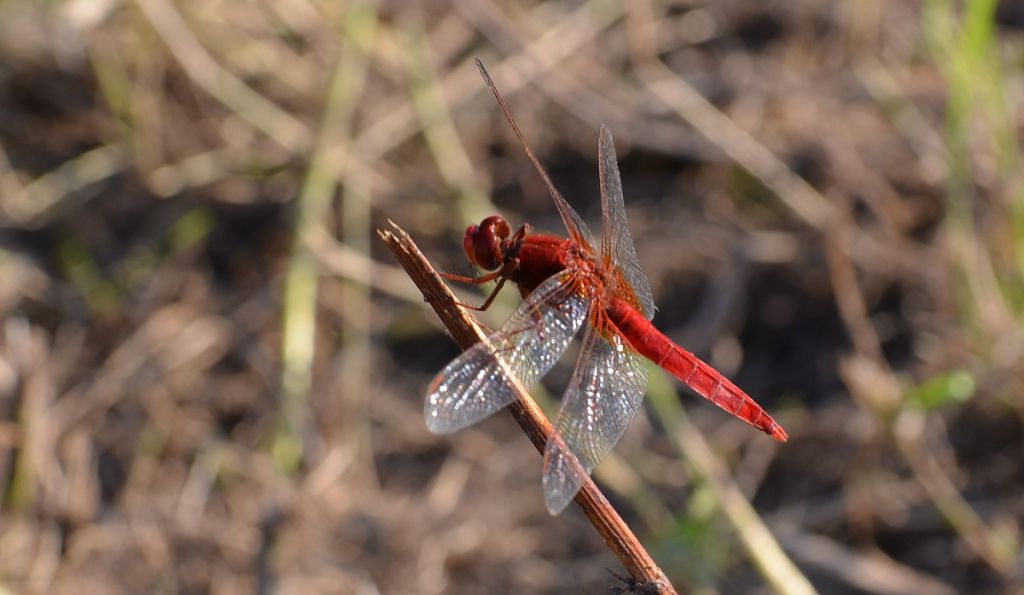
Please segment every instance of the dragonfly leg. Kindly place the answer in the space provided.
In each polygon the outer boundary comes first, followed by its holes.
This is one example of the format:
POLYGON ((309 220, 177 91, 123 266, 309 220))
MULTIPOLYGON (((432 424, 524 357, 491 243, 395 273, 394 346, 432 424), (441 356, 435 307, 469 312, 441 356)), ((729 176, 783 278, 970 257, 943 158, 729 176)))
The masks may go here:
POLYGON ((506 277, 501 277, 495 287, 485 301, 481 306, 473 306, 473 305, 460 302, 456 302, 457 305, 464 308, 476 311, 486 311, 490 306, 502 288, 506 280, 506 277))
MULTIPOLYGON (((496 279, 498 280, 497 284, 485 301, 481 306, 476 306, 458 301, 454 301, 455 305, 468 309, 476 311, 484 311, 488 309, 502 288, 507 278, 502 275, 502 271, 500 270, 478 277, 470 277, 446 272, 440 273, 443 278, 453 281, 477 285, 489 282, 496 279)), ((426 301, 432 301, 432 298, 426 298, 426 301)))
POLYGON ((440 274, 444 279, 461 283, 480 285, 494 280, 501 277, 501 271, 499 270, 477 277, 466 276, 448 272, 441 272, 440 274))

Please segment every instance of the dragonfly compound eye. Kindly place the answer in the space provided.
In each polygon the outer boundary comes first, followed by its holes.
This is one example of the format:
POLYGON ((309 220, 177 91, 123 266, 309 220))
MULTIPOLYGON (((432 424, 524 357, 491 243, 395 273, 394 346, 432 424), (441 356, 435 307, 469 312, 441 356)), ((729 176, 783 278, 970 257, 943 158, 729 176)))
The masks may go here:
POLYGON ((487 270, 493 270, 499 268, 503 261, 503 252, 502 247, 503 241, 508 239, 511 232, 510 227, 505 219, 499 216, 492 216, 483 220, 479 226, 471 226, 467 229, 464 241, 464 248, 471 263, 487 270))
POLYGON ((477 265, 475 254, 476 238, 480 229, 475 225, 471 225, 467 227, 464 237, 464 250, 468 259, 472 265, 477 265))

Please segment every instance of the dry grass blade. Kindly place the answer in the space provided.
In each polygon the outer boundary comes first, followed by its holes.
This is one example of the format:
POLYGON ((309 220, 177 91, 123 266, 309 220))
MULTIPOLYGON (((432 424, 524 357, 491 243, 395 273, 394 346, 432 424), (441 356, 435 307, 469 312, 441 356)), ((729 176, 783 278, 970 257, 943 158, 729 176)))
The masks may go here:
POLYGON ((813 595, 817 592, 808 579, 788 557, 757 512, 735 482, 730 479, 728 472, 698 428, 692 425, 673 393, 668 388, 663 375, 657 373, 652 375, 652 383, 648 391, 648 398, 668 430, 670 438, 698 476, 706 481, 723 513, 733 527, 751 559, 769 584, 779 593, 789 595, 813 595))
MULTIPOLYGON (((457 305, 455 297, 406 232, 392 222, 390 230, 378 229, 378 235, 386 244, 434 309, 460 346, 466 349, 485 338, 480 326, 457 305)), ((667 578, 650 555, 590 478, 588 476, 575 500, 610 549, 623 564, 632 577, 641 584, 655 586, 657 593, 676 593, 667 578)), ((553 427, 538 406, 521 387, 516 386, 519 398, 508 409, 538 451, 542 453, 553 427)))
POLYGON ((778 525, 773 528, 784 546, 807 564, 829 572, 841 578, 850 585, 863 592, 891 595, 916 595, 922 593, 937 595, 952 595, 956 592, 944 583, 928 575, 918 572, 909 566, 898 563, 879 551, 861 552, 852 548, 844 547, 830 538, 804 533, 798 527, 789 525, 778 525))
POLYGON ((308 148, 313 139, 311 132, 302 122, 256 92, 234 75, 220 67, 207 52, 191 31, 182 16, 171 3, 161 0, 139 0, 138 5, 186 71, 198 85, 229 107, 276 142, 293 151, 301 151, 308 148))
POLYGON ((114 175, 123 168, 125 154, 124 147, 114 144, 98 147, 69 160, 48 173, 41 176, 10 194, 5 193, 0 200, 0 210, 6 218, 28 227, 34 227, 40 225, 46 214, 56 208, 61 202, 75 191, 114 175))

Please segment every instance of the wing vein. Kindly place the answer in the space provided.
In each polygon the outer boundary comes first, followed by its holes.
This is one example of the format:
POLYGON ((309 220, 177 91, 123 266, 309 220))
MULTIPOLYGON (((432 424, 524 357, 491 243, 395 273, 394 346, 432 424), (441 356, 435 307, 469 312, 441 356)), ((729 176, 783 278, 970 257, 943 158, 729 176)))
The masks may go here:
POLYGON ((510 377, 516 378, 527 390, 556 363, 584 321, 590 302, 579 290, 575 275, 566 271, 551 277, 538 286, 517 309, 502 328, 463 353, 444 368, 431 382, 425 405, 425 416, 428 428, 435 433, 449 433, 473 424, 514 401, 516 397, 510 377))

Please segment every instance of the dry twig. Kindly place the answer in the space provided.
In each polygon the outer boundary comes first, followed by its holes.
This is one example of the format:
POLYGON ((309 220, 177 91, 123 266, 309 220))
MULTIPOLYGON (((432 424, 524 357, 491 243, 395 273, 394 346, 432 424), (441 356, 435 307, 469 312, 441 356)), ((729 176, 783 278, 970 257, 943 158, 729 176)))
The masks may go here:
MULTIPOLYGON (((378 234, 387 245, 439 316, 460 347, 467 349, 485 338, 480 326, 458 306, 456 298, 414 243, 409 235, 391 221, 392 230, 379 229, 378 234)), ((655 588, 657 593, 677 593, 663 572, 591 479, 587 477, 575 499, 610 549, 639 584, 655 588)), ((553 428, 539 407, 522 387, 516 384, 514 388, 518 394, 518 400, 510 405, 509 411, 538 451, 542 453, 553 428)))

